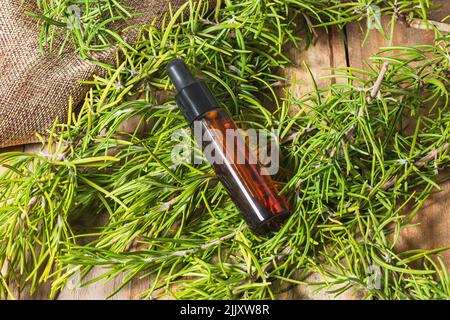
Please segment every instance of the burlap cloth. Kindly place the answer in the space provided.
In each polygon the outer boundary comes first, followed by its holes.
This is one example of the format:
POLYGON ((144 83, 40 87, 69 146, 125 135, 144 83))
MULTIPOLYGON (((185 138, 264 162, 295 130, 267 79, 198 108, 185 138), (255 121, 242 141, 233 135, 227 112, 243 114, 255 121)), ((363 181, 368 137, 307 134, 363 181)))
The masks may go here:
MULTIPOLYGON (((101 73, 101 68, 89 61, 80 59, 76 53, 68 47, 61 55, 56 52, 43 55, 39 49, 39 27, 36 20, 26 13, 39 11, 34 0, 1 0, 0 9, 0 148, 9 146, 37 142, 35 132, 45 133, 53 124, 56 118, 64 121, 67 115, 69 97, 72 96, 74 107, 81 102, 89 88, 80 84, 79 80, 88 80, 95 74, 101 73)), ((169 0, 130 0, 127 4, 131 12, 144 13, 127 23, 136 24, 150 23, 154 18, 162 16, 167 11, 169 0)), ((171 0, 172 8, 176 8, 187 0, 171 0)), ((59 43, 54 43, 57 48, 59 43)))

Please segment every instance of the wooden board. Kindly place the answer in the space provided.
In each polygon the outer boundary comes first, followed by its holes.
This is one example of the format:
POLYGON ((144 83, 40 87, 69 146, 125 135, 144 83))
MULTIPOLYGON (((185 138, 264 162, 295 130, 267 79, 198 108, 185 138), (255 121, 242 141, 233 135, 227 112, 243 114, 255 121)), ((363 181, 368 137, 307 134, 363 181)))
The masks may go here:
MULTIPOLYGON (((299 96, 313 88, 311 78, 306 69, 305 64, 310 68, 319 86, 324 88, 333 80, 320 78, 333 72, 327 68, 347 66, 365 68, 364 62, 381 47, 388 45, 389 41, 377 32, 373 31, 363 47, 365 30, 364 25, 354 23, 346 27, 347 42, 343 31, 336 28, 317 30, 316 43, 307 50, 303 48, 289 48, 287 54, 293 62, 282 74, 293 81, 292 92, 295 96, 299 96)), ((398 247, 402 249, 413 248, 424 248, 428 249, 450 245, 450 181, 442 184, 442 191, 435 194, 427 200, 421 212, 416 217, 414 222, 418 223, 417 227, 408 229, 403 232, 398 247)), ((119 277, 107 283, 100 282, 86 287, 78 288, 70 286, 59 295, 57 299, 103 299, 107 297, 120 285, 123 280, 119 277)), ((432 31, 412 29, 404 25, 398 24, 395 29, 394 44, 405 45, 432 43, 434 36, 432 31)), ((314 291, 310 288, 303 286, 298 286, 279 298, 286 299, 333 299, 333 296, 323 291, 314 291)), ((111 299, 135 299, 138 293, 149 287, 151 283, 151 278, 137 279, 125 287, 111 299)), ((434 1, 444 6, 430 17, 437 21, 450 14, 450 4, 448 0, 434 1)), ((43 299, 48 298, 48 288, 43 288, 39 294, 33 297, 23 294, 19 299, 43 299)), ((36 144, 31 146, 10 148, 1 152, 14 150, 19 151, 33 152, 37 150, 36 144)), ((102 274, 101 268, 95 268, 86 281, 102 274)), ((450 250, 442 254, 448 268, 450 266, 450 250)), ((355 299, 350 292, 338 298, 355 299)), ((316 275, 311 275, 309 282, 319 281, 316 275)), ((388 29, 389 20, 383 19, 384 26, 388 29)))
MULTIPOLYGON (((417 223, 417 227, 404 229, 401 234, 398 245, 398 250, 419 249, 431 249, 450 245, 450 180, 441 184, 442 192, 437 191, 425 203, 420 213, 413 219, 412 223, 417 223)), ((378 32, 373 32, 368 40, 363 46, 361 45, 364 38, 365 28, 361 28, 355 24, 351 24, 347 29, 349 42, 348 47, 349 62, 351 67, 365 68, 364 61, 368 61, 371 55, 375 53, 379 48, 389 46, 389 40, 385 38, 378 32)), ((396 25, 392 45, 409 45, 432 44, 434 41, 434 31, 418 30, 399 23, 396 25)), ((437 21, 450 14, 450 2, 447 0, 433 1, 442 6, 441 10, 431 13, 430 19, 437 21)), ((442 253, 443 260, 450 271, 450 249, 442 253)), ((383 27, 388 31, 390 27, 390 19, 383 19, 383 27)), ((448 171, 441 176, 449 176, 448 171)))
MULTIPOLYGON (((299 50, 290 56, 294 61, 294 67, 289 69, 286 74, 292 79, 292 75, 296 75, 297 79, 303 79, 307 76, 305 70, 301 68, 303 62, 309 65, 314 74, 327 75, 326 71, 317 71, 320 66, 333 67, 345 66, 345 62, 351 67, 355 68, 366 69, 370 57, 383 47, 389 46, 391 41, 375 30, 371 32, 369 38, 365 39, 367 28, 365 23, 352 23, 345 28, 347 41, 343 47, 337 39, 343 39, 336 29, 332 31, 332 35, 327 37, 320 33, 317 45, 306 52, 299 50)), ((419 249, 431 249, 450 245, 450 180, 441 184, 442 191, 436 191, 425 203, 421 211, 415 217, 412 222, 418 225, 413 228, 407 228, 402 231, 398 244, 398 250, 419 249)), ((434 32, 430 30, 420 30, 398 23, 394 29, 394 36, 392 40, 392 45, 409 45, 432 44, 434 40, 434 32)), ((300 285, 281 297, 285 299, 335 299, 335 297, 327 292, 322 290, 317 291, 310 287, 300 285)), ((430 19, 439 21, 450 14, 450 2, 447 0, 433 1, 442 6, 440 10, 431 14, 430 19)), ((312 85, 307 80, 300 84, 294 89, 295 95, 301 95, 302 87, 308 88, 312 85)), ((446 266, 450 271, 450 249, 441 254, 446 266)), ((358 299, 358 295, 354 296, 350 289, 337 299, 358 299)), ((305 280, 312 283, 324 281, 318 275, 313 274, 305 280)), ((388 34, 391 21, 388 17, 383 17, 382 24, 388 34)), ((327 81, 318 81, 319 87, 327 86, 327 81)))

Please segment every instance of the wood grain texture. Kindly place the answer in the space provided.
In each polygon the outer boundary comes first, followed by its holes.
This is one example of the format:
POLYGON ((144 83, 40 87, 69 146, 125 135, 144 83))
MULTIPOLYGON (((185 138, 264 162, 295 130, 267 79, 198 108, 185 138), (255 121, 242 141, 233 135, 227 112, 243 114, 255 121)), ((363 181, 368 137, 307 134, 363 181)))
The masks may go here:
MULTIPOLYGON (((351 67, 364 69, 371 56, 377 52, 380 48, 389 46, 390 40, 375 29, 371 31, 370 36, 364 41, 367 30, 367 23, 364 21, 360 23, 352 23, 346 26, 346 30, 348 38, 347 45, 349 62, 351 67)), ((407 26, 405 23, 397 22, 394 27, 394 36, 392 40, 392 45, 396 45, 411 46, 423 44, 433 44, 435 35, 432 29, 428 30, 420 30, 407 26)), ((438 21, 443 19, 450 14, 450 1, 446 0, 434 0, 437 9, 430 13, 429 18, 438 21)), ((382 16, 382 25, 386 35, 389 35, 391 27, 391 18, 387 16, 382 16)))
MULTIPOLYGON (((450 182, 446 182, 441 185, 442 191, 437 190, 425 203, 421 211, 414 217, 413 222, 417 224, 417 227, 404 229, 401 234, 398 244, 397 249, 401 251, 411 249, 430 249, 448 246, 450 245, 450 182)), ((350 66, 358 68, 366 68, 365 62, 369 60, 370 56, 376 53, 378 49, 389 45, 389 40, 384 37, 378 32, 372 31, 368 40, 363 45, 364 39, 364 35, 367 30, 366 23, 358 24, 354 23, 347 26, 348 44, 348 49, 350 66)), ((396 23, 392 45, 411 46, 423 44, 433 44, 435 35, 433 30, 420 30, 406 26, 405 24, 396 23)), ((450 1, 446 0, 433 1, 440 9, 431 13, 429 18, 438 21, 450 14, 450 1)), ((450 271, 450 249, 441 253, 443 260, 450 271)), ((390 19, 387 17, 383 17, 382 24, 387 33, 390 28, 390 19)))
MULTIPOLYGON (((348 45, 349 63, 352 68, 367 69, 367 62, 370 61, 370 57, 376 53, 380 48, 389 46, 390 40, 376 30, 371 30, 369 38, 364 42, 365 35, 367 31, 367 27, 365 23, 353 23, 347 26, 348 45)), ((409 27, 401 23, 395 23, 394 36, 392 41, 392 45, 397 46, 395 45, 411 46, 423 44, 431 44, 434 40, 434 31, 419 30, 409 27)), ((383 27, 388 34, 389 32, 391 20, 389 17, 383 17, 382 22, 383 27)))
MULTIPOLYGON (((319 88, 325 88, 336 80, 323 77, 334 74, 334 71, 329 69, 346 66, 346 60, 344 36, 343 31, 336 28, 324 29, 326 28, 315 29, 315 37, 313 43, 306 47, 303 41, 298 47, 290 47, 286 49, 286 54, 292 62, 282 71, 282 76, 291 81, 291 86, 289 90, 294 97, 298 98, 314 89, 314 80, 319 88), (311 74, 307 72, 307 66, 311 71, 311 74), (313 80, 310 74, 314 76, 313 80)), ((306 37, 302 32, 297 35, 302 38, 306 37)))
MULTIPOLYGON (((417 225, 411 228, 406 228, 402 230, 397 247, 398 250, 424 249, 433 249, 450 246, 450 180, 440 184, 441 190, 436 190, 434 194, 425 202, 423 207, 419 213, 414 217, 411 223, 417 225)), ((449 271, 450 269, 450 250, 446 250, 441 253, 442 260, 449 271)))
MULTIPOLYGON (((297 79, 297 85, 292 88, 295 97, 302 96, 302 89, 313 89, 309 76, 302 64, 308 64, 313 74, 317 76, 327 75, 331 72, 321 68, 336 67, 343 67, 347 64, 353 68, 366 69, 371 56, 375 54, 379 49, 390 45, 390 40, 376 30, 372 30, 369 37, 365 40, 365 35, 367 31, 367 25, 364 21, 360 23, 352 23, 346 27, 347 41, 344 46, 342 35, 336 28, 329 33, 319 30, 317 44, 306 51, 295 49, 291 49, 288 56, 293 59, 293 63, 284 74, 288 79, 297 79), (329 34, 328 38, 324 38, 324 34, 329 34), (345 56, 346 47, 348 56, 345 56)), ((425 203, 422 209, 414 218, 412 222, 417 226, 403 230, 397 246, 398 251, 414 249, 433 249, 450 245, 450 181, 441 184, 442 190, 437 190, 425 203)), ((423 44, 432 44, 434 40, 434 32, 430 30, 420 30, 406 26, 405 24, 397 23, 394 29, 394 36, 392 40, 392 45, 398 45, 411 46, 423 44)), ((324 300, 337 299, 328 292, 339 288, 333 286, 327 290, 318 290, 313 287, 300 285, 281 295, 280 299, 319 299, 324 300)), ((434 1, 441 9, 430 15, 430 19, 441 20, 450 13, 450 2, 446 0, 434 1)), ((337 298, 351 300, 360 298, 360 293, 354 294, 352 288, 337 298)), ((318 274, 311 274, 304 281, 308 283, 315 283, 324 281, 318 274)), ((450 271, 450 250, 446 250, 441 255, 446 266, 450 271)), ((387 34, 389 34, 391 18, 387 17, 382 17, 382 24, 387 34)), ((319 87, 327 86, 329 79, 318 79, 317 83, 319 87)))

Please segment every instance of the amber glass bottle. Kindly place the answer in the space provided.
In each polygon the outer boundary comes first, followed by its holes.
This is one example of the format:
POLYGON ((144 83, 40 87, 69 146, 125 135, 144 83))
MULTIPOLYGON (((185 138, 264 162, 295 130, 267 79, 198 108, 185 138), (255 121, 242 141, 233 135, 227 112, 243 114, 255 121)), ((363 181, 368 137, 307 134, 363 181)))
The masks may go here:
POLYGON ((169 63, 167 73, 177 89, 177 103, 181 109, 183 114, 194 129, 195 137, 205 151, 206 147, 213 151, 205 155, 214 168, 219 179, 224 185, 233 201, 242 213, 247 223, 254 233, 263 234, 277 230, 289 215, 289 211, 285 202, 280 196, 269 175, 263 174, 265 169, 258 164, 256 155, 251 150, 232 119, 225 111, 221 109, 204 82, 195 79, 183 61, 176 59, 169 63))

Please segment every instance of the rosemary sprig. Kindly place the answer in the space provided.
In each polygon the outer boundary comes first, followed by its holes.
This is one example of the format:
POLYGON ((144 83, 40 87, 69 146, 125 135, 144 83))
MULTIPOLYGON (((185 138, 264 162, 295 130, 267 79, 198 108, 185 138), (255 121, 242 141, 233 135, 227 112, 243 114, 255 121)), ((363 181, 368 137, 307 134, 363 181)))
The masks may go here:
MULTIPOLYGON (((140 295, 144 298, 156 298, 163 295, 178 298, 237 298, 254 299, 273 298, 289 284, 299 284, 311 272, 320 274, 325 282, 313 284, 329 288, 334 284, 342 286, 335 295, 347 289, 358 290, 363 298, 397 299, 412 298, 449 298, 449 279, 441 260, 431 259, 447 248, 424 251, 398 252, 395 247, 401 228, 406 227, 439 182, 437 173, 450 166, 448 92, 449 36, 438 33, 436 45, 385 48, 374 58, 370 71, 345 68, 335 71, 346 80, 297 98, 288 95, 280 102, 271 86, 282 81, 275 71, 289 63, 282 50, 285 44, 300 41, 294 36, 296 16, 308 15, 311 21, 346 23, 356 8, 364 8, 364 1, 225 1, 226 9, 209 11, 206 3, 193 4, 172 13, 158 29, 153 24, 139 28, 140 37, 132 44, 118 43, 117 65, 109 67, 108 74, 88 82, 92 86, 78 114, 71 116, 67 124, 55 124, 42 151, 36 154, 3 153, 0 164, 7 169, 0 179, 0 297, 12 297, 11 285, 18 283, 21 290, 28 286, 33 293, 43 282, 52 281, 54 297, 74 273, 86 274, 93 266, 109 266, 101 278, 109 279, 125 273, 123 286, 136 277, 152 276, 152 285, 140 295), (271 238, 257 237, 244 227, 237 211, 208 165, 172 164, 171 151, 178 142, 172 139, 172 133, 188 127, 168 94, 169 82, 163 71, 169 60, 180 55, 205 77, 219 100, 243 126, 279 130, 283 166, 277 179, 290 203, 293 214, 282 230, 271 238), (136 130, 126 131, 122 124, 131 119, 139 119, 136 130), (378 283, 372 283, 370 270, 378 270, 378 283), (273 102, 275 109, 266 107, 268 100, 273 102), (99 228, 96 220, 106 220, 99 228)), ((394 2, 405 13, 427 8, 427 1, 394 2)), ((92 44, 81 41, 80 45, 87 49, 92 44)))

